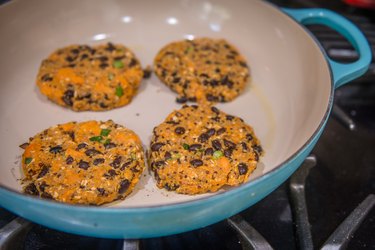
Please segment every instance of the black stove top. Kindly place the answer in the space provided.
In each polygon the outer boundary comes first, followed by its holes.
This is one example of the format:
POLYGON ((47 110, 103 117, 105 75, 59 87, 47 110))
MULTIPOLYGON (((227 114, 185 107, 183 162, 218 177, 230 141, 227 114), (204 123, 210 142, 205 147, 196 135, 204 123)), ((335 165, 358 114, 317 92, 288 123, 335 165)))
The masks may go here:
MULTIPOLYGON (((181 234, 166 237, 138 240, 114 240, 84 237, 60 232, 27 222, 0 208, 0 249, 208 249, 271 249, 311 249, 315 248, 336 249, 375 249, 375 208, 375 170, 375 65, 374 61, 366 75, 336 90, 334 107, 324 133, 310 156, 296 173, 284 184, 260 202, 237 215, 208 227, 181 234), (4 232, 12 228, 23 228, 25 233, 16 234, 15 241, 5 241, 4 232)), ((272 2, 280 6, 301 8, 308 7, 328 8, 343 14, 357 24, 369 39, 375 55, 375 15, 369 11, 357 9, 337 0, 325 1, 273 0, 272 2)), ((317 37, 332 58, 341 62, 355 61, 357 54, 351 45, 335 32, 323 26, 310 26, 309 28, 317 37)))

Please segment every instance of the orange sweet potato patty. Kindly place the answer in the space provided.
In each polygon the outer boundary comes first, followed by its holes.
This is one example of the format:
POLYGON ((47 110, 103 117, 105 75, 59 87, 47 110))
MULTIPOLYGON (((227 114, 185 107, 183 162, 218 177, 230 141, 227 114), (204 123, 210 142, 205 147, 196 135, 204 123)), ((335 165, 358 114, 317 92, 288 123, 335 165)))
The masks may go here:
POLYGON ((143 71, 138 60, 132 52, 126 46, 109 44, 95 46, 79 45, 72 45, 57 50, 46 59, 41 64, 37 78, 37 84, 42 94, 46 96, 52 101, 60 105, 76 111, 93 110, 93 111, 108 110, 128 104, 136 94, 139 86, 143 77, 143 71))
POLYGON ((36 135, 27 143, 22 145, 25 150, 22 156, 22 166, 24 174, 24 189, 26 193, 67 203, 97 205, 124 198, 132 191, 145 167, 143 149, 139 137, 132 131, 110 120, 106 122, 90 121, 80 123, 72 122, 51 127, 36 135))

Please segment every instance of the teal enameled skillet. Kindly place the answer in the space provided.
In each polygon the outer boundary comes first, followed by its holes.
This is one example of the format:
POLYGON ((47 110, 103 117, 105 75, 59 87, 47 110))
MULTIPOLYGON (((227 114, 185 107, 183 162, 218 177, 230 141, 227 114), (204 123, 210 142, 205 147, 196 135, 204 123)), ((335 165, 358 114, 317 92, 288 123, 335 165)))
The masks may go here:
POLYGON ((211 1, 118 1, 85 0, 81 1, 14 0, 0 7, 1 64, 0 73, 0 138, 2 142, 0 162, 0 206, 34 222, 59 230, 83 235, 112 238, 138 238, 160 236, 178 233, 209 225, 235 214, 259 201, 285 181, 299 166, 315 145, 323 130, 331 110, 335 88, 340 86, 362 75, 368 68, 371 58, 370 48, 364 36, 352 23, 336 13, 322 9, 280 9, 265 2, 244 0, 232 2, 223 0, 211 1), (224 189, 217 193, 193 196, 179 195, 157 188, 152 176, 146 171, 132 194, 123 201, 99 207, 68 205, 21 194, 20 145, 33 135, 53 125, 70 121, 99 120, 112 119, 138 133, 144 144, 148 146, 153 127, 163 121, 167 114, 180 107, 175 101, 175 95, 154 76, 144 81, 138 94, 130 105, 106 112, 74 112, 55 105, 40 94, 35 85, 35 79, 41 61, 57 48, 72 44, 98 44, 110 41, 124 44, 133 50, 144 66, 152 64, 153 59, 160 48, 172 41, 203 36, 226 39, 237 47, 248 61, 251 72, 251 80, 245 92, 232 102, 216 105, 224 111, 240 117, 253 126, 265 150, 265 154, 249 181, 237 187, 224 189), (319 44, 303 26, 308 24, 321 24, 331 27, 347 38, 358 52, 359 58, 356 62, 345 64, 335 62, 328 58, 319 44))

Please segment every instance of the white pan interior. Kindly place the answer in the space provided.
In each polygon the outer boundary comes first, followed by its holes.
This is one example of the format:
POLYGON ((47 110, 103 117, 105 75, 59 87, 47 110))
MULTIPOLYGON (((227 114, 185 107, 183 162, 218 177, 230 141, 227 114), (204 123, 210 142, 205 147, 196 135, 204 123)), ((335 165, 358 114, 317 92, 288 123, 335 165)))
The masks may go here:
MULTIPOLYGON (((130 105, 107 112, 74 112, 54 104, 41 95, 35 84, 36 75, 41 61, 57 48, 72 44, 97 44, 109 41, 126 45, 134 51, 144 66, 152 64, 153 58, 161 47, 172 41, 200 37, 224 38, 236 46, 247 59, 251 69, 252 79, 244 93, 232 102, 216 105, 223 111, 241 117, 254 128, 261 141, 266 153, 250 180, 271 170, 291 156, 308 141, 321 122, 327 109, 331 90, 330 74, 324 57, 317 46, 307 34, 290 19, 271 6, 258 1, 192 1, 188 0, 174 1, 104 1, 96 0, 72 1, 13 1, 0 8, 0 34, 1 40, 0 55, 0 138, 1 142, 0 173, 0 184, 20 191, 21 165, 20 159, 22 151, 18 146, 40 131, 53 125, 70 121, 101 120, 111 119, 135 131, 141 138, 145 146, 149 145, 153 127, 162 122, 171 111, 180 107, 175 101, 176 96, 154 76, 143 82, 139 92, 130 105)), ((127 207, 168 204, 195 199, 207 195, 195 196, 180 195, 157 189, 152 178, 146 170, 136 189, 126 200, 110 205, 127 207)))

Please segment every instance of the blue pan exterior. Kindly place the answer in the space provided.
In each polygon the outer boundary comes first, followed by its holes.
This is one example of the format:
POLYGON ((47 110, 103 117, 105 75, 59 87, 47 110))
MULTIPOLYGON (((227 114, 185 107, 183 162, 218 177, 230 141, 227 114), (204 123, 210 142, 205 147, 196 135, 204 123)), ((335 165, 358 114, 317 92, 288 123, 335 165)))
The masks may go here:
POLYGON ((331 69, 332 79, 330 103, 323 119, 318 129, 306 144, 293 156, 270 172, 256 179, 241 186, 220 194, 208 198, 165 206, 134 208, 111 208, 79 206, 73 206, 40 199, 15 192, 4 187, 0 187, 0 202, 3 207, 23 217, 48 227, 72 233, 98 237, 113 238, 138 238, 153 237, 173 234, 191 230, 214 223, 239 212, 259 201, 275 189, 289 177, 301 164, 314 147, 323 130, 332 106, 333 87, 337 87, 363 74, 368 68, 371 58, 371 52, 366 40, 360 31, 352 24, 342 17, 330 11, 319 9, 292 10, 285 9, 286 13, 297 21, 305 24, 317 23, 327 25, 336 29, 350 40, 359 52, 361 59, 351 64, 340 64, 327 59, 327 66, 331 69))

